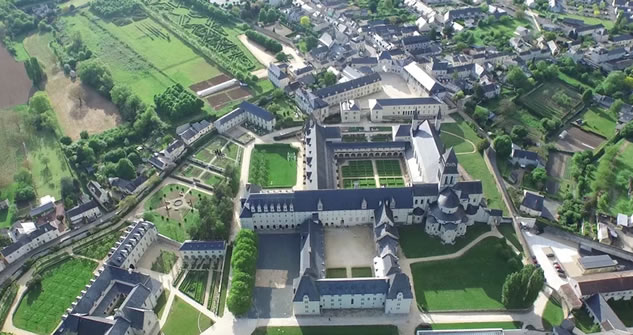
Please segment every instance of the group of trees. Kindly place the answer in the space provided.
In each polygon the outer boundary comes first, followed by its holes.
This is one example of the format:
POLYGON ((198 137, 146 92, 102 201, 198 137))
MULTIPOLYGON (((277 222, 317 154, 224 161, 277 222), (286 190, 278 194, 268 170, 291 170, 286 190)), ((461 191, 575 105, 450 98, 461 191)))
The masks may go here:
POLYGON ((572 158, 571 175, 572 179, 576 184, 576 193, 572 193, 569 189, 563 191, 563 202, 558 211, 559 216, 558 220, 561 225, 576 230, 579 228, 586 213, 586 207, 582 200, 585 194, 589 193, 589 180, 596 167, 592 164, 593 154, 591 151, 585 151, 583 152, 575 153, 572 158))
POLYGON ((277 8, 271 7, 267 5, 265 5, 259 12, 258 16, 258 20, 264 24, 270 24, 278 21, 282 14, 277 8))
POLYGON ((511 273, 505 280, 502 290, 502 303, 508 308, 526 308, 533 305, 545 282, 543 270, 532 264, 525 266, 517 272, 511 273))
POLYGON ((633 74, 627 74, 621 71, 612 71, 602 83, 598 87, 596 91, 601 94, 610 96, 616 99, 621 99, 629 102, 633 102, 633 95, 629 95, 629 94, 633 88, 633 74))
POLYGON ((601 74, 599 69, 593 69, 586 65, 574 62, 572 58, 567 56, 559 57, 558 64, 559 70, 567 75, 572 77, 592 87, 597 87, 601 82, 595 78, 601 78, 601 74))
MULTIPOLYGON (((34 17, 15 7, 11 0, 0 0, 0 37, 4 38, 5 37, 12 38, 19 35, 24 34, 31 30, 35 29, 36 25, 34 17)), ((9 52, 15 53, 15 49, 9 48, 9 52)))
POLYGON ((530 88, 531 84, 527 77, 523 72, 520 67, 516 66, 511 66, 507 74, 506 79, 508 83, 509 83, 517 89, 526 90, 530 88))
POLYGON ((65 209, 66 208, 71 208, 78 204, 79 200, 79 196, 82 192, 80 190, 81 186, 78 180, 70 177, 62 177, 60 182, 61 190, 61 194, 65 209))
POLYGON ((194 115, 200 113, 204 105, 203 101, 199 99, 192 93, 179 84, 177 84, 167 88, 163 93, 154 96, 154 102, 156 106, 156 113, 164 115, 173 120, 181 118, 187 115, 194 115))
POLYGON ((124 85, 115 85, 110 92, 110 96, 112 101, 118 108, 120 114, 124 120, 129 121, 134 121, 139 113, 145 110, 147 107, 142 101, 138 95, 134 94, 128 86, 124 85))
POLYGON ((139 3, 133 0, 94 0, 91 4, 91 10, 101 17, 107 18, 111 18, 119 16, 123 16, 128 15, 132 13, 141 6, 139 3))
POLYGON ((281 52, 283 48, 281 44, 277 41, 257 32, 252 30, 248 30, 245 34, 250 39, 262 46, 268 51, 275 53, 281 52))
POLYGON ((241 229, 235 240, 231 262, 233 276, 230 289, 227 300, 227 307, 235 315, 243 315, 248 312, 251 306, 255 277, 257 254, 257 236, 253 230, 245 229, 241 229))
POLYGON ((206 15, 213 19, 219 23, 228 23, 234 20, 233 19, 231 12, 223 9, 214 4, 207 1, 199 0, 181 0, 181 2, 187 6, 187 7, 191 7, 197 11, 201 12, 206 15))
POLYGON ((14 180, 17 184, 15 194, 15 202, 25 202, 30 201, 35 199, 36 195, 34 187, 33 178, 31 172, 28 170, 23 168, 17 172, 14 176, 14 180))
POLYGON ((28 76, 33 83, 34 87, 39 87, 40 83, 47 77, 36 57, 31 57, 24 62, 25 69, 28 76))
POLYGON ((314 88, 322 88, 330 86, 335 84, 337 79, 335 74, 326 70, 323 70, 316 75, 316 79, 314 84, 314 88))
POLYGON ((551 80, 557 78, 559 71, 559 67, 555 64, 546 62, 542 60, 535 63, 530 63, 530 69, 533 75, 536 80, 541 81, 551 80))
POLYGON ((28 115, 27 118, 28 123, 40 131, 55 131, 56 127, 55 115, 46 92, 42 91, 38 91, 33 95, 29 101, 28 115))
POLYGON ((95 59, 92 59, 81 62, 79 66, 78 73, 80 78, 83 83, 96 89, 99 93, 105 97, 110 98, 110 93, 114 85, 113 79, 109 69, 101 62, 95 59))
POLYGON ((493 142, 493 147, 495 151, 498 158, 501 159, 507 159, 510 155, 512 151, 512 138, 508 135, 504 134, 496 137, 493 142))

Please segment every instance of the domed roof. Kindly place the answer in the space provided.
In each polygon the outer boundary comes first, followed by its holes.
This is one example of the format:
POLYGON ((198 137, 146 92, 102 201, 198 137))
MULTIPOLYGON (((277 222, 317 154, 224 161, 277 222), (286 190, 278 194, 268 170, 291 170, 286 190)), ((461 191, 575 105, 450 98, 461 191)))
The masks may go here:
POLYGON ((451 189, 447 188, 440 193, 440 194, 438 198, 438 204, 440 208, 446 208, 451 209, 455 208, 460 205, 460 202, 456 194, 451 189))
POLYGON ((422 216, 424 214, 424 210, 422 208, 418 207, 416 207, 415 209, 414 207, 413 214, 417 216, 422 216))

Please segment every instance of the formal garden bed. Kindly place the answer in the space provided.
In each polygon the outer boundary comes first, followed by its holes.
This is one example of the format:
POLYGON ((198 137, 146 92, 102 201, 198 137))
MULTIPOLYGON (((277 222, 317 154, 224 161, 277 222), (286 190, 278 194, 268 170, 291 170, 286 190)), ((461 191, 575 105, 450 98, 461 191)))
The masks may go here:
POLYGON ((288 144, 262 144, 254 146, 251 156, 249 175, 249 182, 257 184, 264 188, 287 188, 292 187, 296 184, 297 178, 297 149, 288 144))
POLYGON ((379 178, 379 182, 381 187, 383 186, 388 187, 401 187, 405 186, 404 178, 400 177, 390 177, 388 178, 379 178))
POLYGON ((353 279, 354 278, 360 278, 373 277, 372 268, 370 267, 353 267, 351 270, 353 279))
POLYGON ((33 283, 26 291, 13 317, 14 326, 39 334, 49 334, 57 327, 63 314, 93 277, 93 273, 98 263, 85 259, 79 259, 71 258, 41 273, 41 281, 33 283))
POLYGON ((371 160, 349 160, 346 165, 341 166, 342 177, 347 178, 354 177, 352 178, 363 177, 374 177, 374 169, 371 160))
POLYGON ((398 177, 402 176, 402 172, 399 160, 375 160, 376 167, 377 173, 380 177, 398 177))
POLYGON ((330 268, 326 269, 326 278, 347 278, 347 272, 346 268, 330 268))
POLYGON ((190 270, 187 274, 181 285, 179 286, 179 290, 199 303, 199 304, 204 305, 204 299, 205 293, 208 274, 208 271, 190 270))

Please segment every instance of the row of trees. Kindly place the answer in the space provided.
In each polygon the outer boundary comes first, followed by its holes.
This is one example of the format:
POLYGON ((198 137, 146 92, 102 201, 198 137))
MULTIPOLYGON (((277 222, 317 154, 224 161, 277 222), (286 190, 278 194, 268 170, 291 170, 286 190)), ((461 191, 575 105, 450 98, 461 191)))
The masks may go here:
POLYGON ((47 77, 36 57, 32 57, 24 62, 25 69, 28 76, 31 80, 36 88, 40 86, 41 82, 47 77))
POLYGON ((251 306, 255 278, 257 254, 257 236, 253 230, 243 229, 237 235, 235 241, 231 260, 232 272, 233 273, 230 291, 227 300, 227 307, 235 315, 243 315, 247 313, 251 306))
POLYGON ((250 39, 264 47, 268 51, 275 53, 281 52, 283 48, 281 44, 277 41, 257 32, 252 30, 248 30, 245 34, 250 39))
POLYGON ((163 93, 154 96, 154 101, 157 113, 164 115, 173 120, 176 120, 188 115, 194 115, 200 113, 204 105, 203 101, 199 99, 192 93, 187 90, 180 84, 177 84, 167 88, 163 93))
POLYGON ((508 264, 513 271, 506 278, 502 288, 502 302, 506 308, 516 309, 519 308, 526 308, 532 305, 536 299, 545 282, 543 271, 532 265, 523 266, 521 262, 521 256, 516 253, 508 244, 505 238, 499 240, 495 247, 498 256, 508 262, 508 264))

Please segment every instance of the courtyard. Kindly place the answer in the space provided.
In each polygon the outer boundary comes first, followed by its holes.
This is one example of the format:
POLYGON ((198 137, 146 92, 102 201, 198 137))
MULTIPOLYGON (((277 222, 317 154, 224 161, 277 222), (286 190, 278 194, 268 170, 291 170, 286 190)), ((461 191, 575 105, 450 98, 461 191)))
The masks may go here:
POLYGON ((248 313, 248 317, 255 318, 288 317, 292 316, 293 280, 299 276, 300 239, 299 234, 258 234, 258 257, 256 265, 255 287, 253 297, 253 305, 248 313))
POLYGON ((339 188, 365 188, 388 187, 401 187, 405 186, 406 170, 402 165, 400 159, 367 159, 363 160, 347 160, 342 162, 339 166, 339 175, 340 176, 339 188))
POLYGON ((258 144, 254 146, 251 157, 248 182, 257 184, 264 188, 290 188, 296 185, 297 179, 297 163, 298 149, 288 144, 258 144))
POLYGON ((371 268, 376 252, 371 224, 339 228, 324 228, 326 277, 333 278, 372 277, 371 268), (370 270, 368 275, 366 270, 368 267, 370 270))

